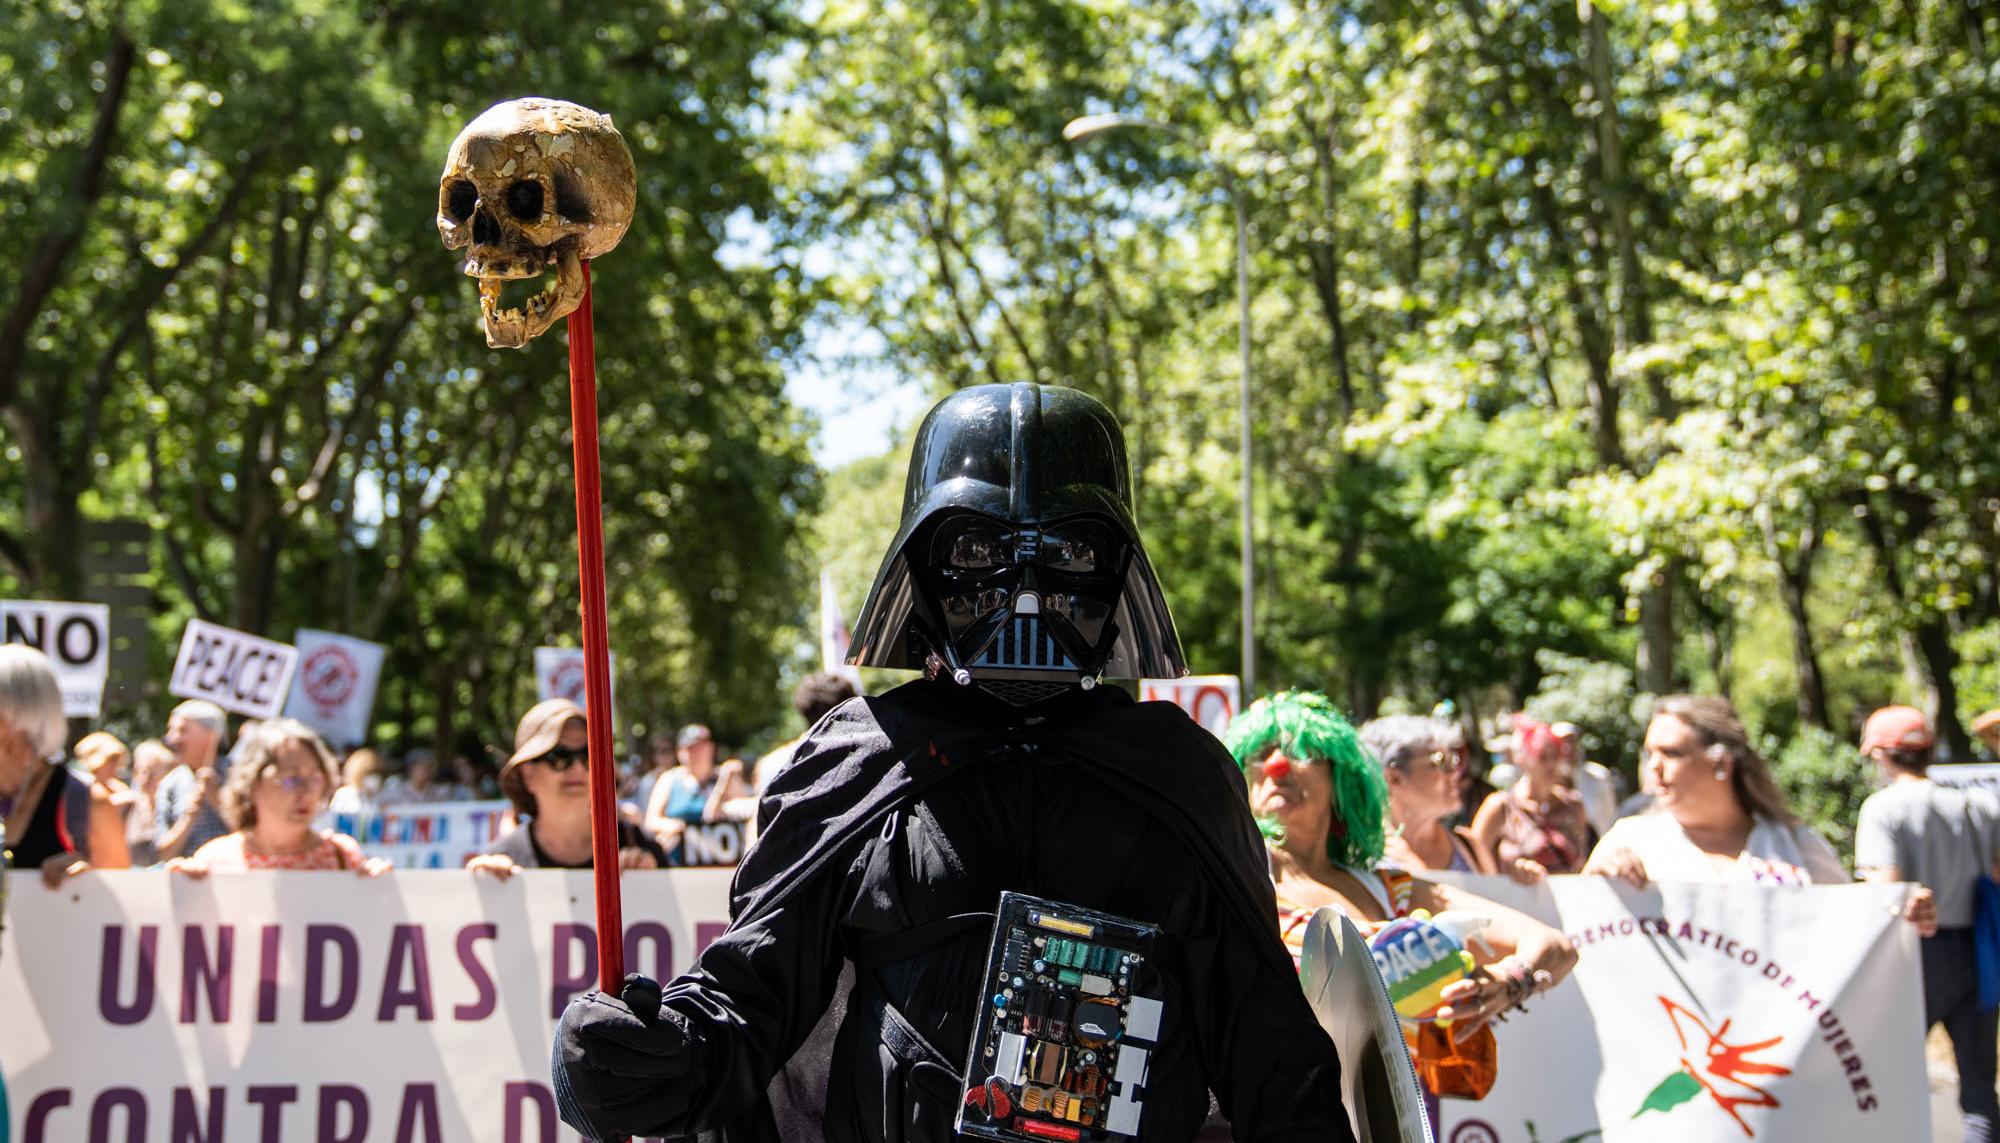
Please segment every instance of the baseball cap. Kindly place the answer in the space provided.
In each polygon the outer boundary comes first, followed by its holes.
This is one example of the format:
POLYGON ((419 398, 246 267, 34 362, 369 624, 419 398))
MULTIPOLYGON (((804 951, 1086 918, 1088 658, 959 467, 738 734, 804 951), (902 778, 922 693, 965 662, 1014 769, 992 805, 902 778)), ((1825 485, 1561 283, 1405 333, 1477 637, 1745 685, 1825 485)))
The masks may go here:
POLYGON ((2000 725, 2000 708, 1992 708, 1976 716, 1972 723, 1971 728, 1975 734, 1982 735, 1992 728, 2000 725))
POLYGON ((1878 748, 1897 750, 1923 750, 1932 747, 1934 740, 1927 718, 1921 711, 1909 706, 1896 705, 1882 708, 1870 715, 1864 727, 1861 744, 1861 752, 1866 753, 1878 748))
POLYGON ((558 744, 564 726, 572 719, 585 721, 585 711, 569 699, 552 698, 543 701, 530 708, 519 722, 515 739, 515 748, 506 765, 505 770, 545 754, 558 744))
POLYGON ((1572 739, 1580 737, 1581 731, 1576 723, 1565 721, 1558 721, 1551 724, 1549 728, 1553 736, 1559 739, 1572 739))
POLYGON ((712 734, 707 726, 697 723, 692 723, 681 728, 677 737, 677 746, 682 747, 688 747, 700 742, 712 740, 712 734))
POLYGON ((585 712, 572 700, 552 698, 538 703, 526 712, 517 726, 514 752, 500 770, 498 781, 501 791, 522 812, 529 812, 523 779, 519 771, 520 765, 540 757, 558 745, 563 729, 570 720, 586 721, 585 712))

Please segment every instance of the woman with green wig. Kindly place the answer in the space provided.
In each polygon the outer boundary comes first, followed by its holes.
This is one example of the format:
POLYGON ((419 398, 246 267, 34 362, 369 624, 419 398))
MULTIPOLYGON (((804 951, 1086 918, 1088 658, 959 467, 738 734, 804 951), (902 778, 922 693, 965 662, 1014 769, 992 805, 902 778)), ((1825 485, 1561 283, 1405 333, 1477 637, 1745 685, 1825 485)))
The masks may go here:
POLYGON ((1451 1020, 1454 1037, 1463 1041, 1504 1010, 1524 999, 1522 981, 1530 994, 1552 986, 1572 969, 1577 953, 1561 932, 1524 914, 1452 886, 1429 882, 1383 864, 1388 793, 1379 763, 1367 753, 1354 728, 1323 694, 1291 691, 1260 699, 1231 723, 1225 741, 1249 782, 1249 800, 1267 840, 1278 903, 1281 933, 1297 958, 1309 918, 1321 907, 1332 905, 1350 917, 1365 933, 1413 910, 1474 912, 1491 920, 1474 950, 1485 971, 1448 987, 1438 1017, 1451 1020))

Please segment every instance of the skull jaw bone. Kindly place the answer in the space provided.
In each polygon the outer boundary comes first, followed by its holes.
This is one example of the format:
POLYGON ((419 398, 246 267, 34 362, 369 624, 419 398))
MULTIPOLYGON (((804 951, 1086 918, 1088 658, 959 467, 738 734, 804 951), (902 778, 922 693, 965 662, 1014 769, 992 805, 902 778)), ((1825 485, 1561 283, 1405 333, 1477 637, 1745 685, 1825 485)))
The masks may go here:
POLYGON ((500 308, 501 291, 504 282, 530 276, 519 273, 493 275, 479 273, 476 265, 468 264, 467 273, 478 278, 483 328, 490 348, 520 348, 577 309, 585 295, 585 281, 581 261, 573 244, 566 244, 555 257, 556 280, 517 308, 500 308))

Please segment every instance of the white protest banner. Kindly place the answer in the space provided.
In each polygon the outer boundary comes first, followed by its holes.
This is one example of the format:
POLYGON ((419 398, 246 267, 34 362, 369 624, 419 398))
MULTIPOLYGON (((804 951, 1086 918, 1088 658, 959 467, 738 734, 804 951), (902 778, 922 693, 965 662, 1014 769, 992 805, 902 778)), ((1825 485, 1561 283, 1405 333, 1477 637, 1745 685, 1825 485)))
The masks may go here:
POLYGON ((369 740, 369 721, 386 647, 376 643, 321 630, 301 628, 296 631, 293 640, 299 656, 297 671, 284 708, 285 715, 307 723, 331 743, 349 747, 369 740))
POLYGON ((486 851, 501 835, 501 824, 509 805, 504 799, 424 804, 406 803, 354 812, 328 812, 319 825, 354 837, 369 856, 389 859, 398 869, 455 869, 463 866, 467 858, 486 851))
POLYGON ((192 618, 185 629, 167 691, 177 697, 209 700, 224 709, 255 718, 270 718, 279 715, 287 698, 298 655, 292 646, 192 618))
POLYGON ((1556 877, 1530 890, 1503 878, 1434 874, 1563 928, 1581 956, 1570 978, 1498 1027, 1498 1083, 1484 1101, 1443 1100, 1440 1143, 1562 1143, 1566 1141, 1807 1140, 1928 1139, 1930 1114, 1917 941, 1914 927, 1900 920, 1905 885, 1863 884, 1793 888, 1740 885, 1656 884, 1641 892, 1606 877, 1556 877))
POLYGON ((1957 763, 1930 766, 1925 774, 1938 785, 1982 789, 2000 795, 2000 764, 1990 763, 1957 763))
POLYGON ((1219 738, 1225 733, 1230 722, 1240 710, 1240 680, 1235 675, 1207 675, 1168 680, 1160 679, 1140 680, 1140 701, 1167 701, 1179 706, 1195 721, 1219 738))
POLYGON ((108 607, 102 604, 0 600, 0 643, 21 643, 44 652, 56 669, 66 716, 96 718, 101 714, 102 697, 108 675, 110 638, 108 607))
MULTIPOLYGON (((580 648, 560 647, 536 647, 533 658, 538 699, 565 698, 581 706, 586 706, 584 654, 580 648)), ((616 655, 608 656, 613 680, 613 708, 616 709, 615 694, 616 655)))
MULTIPOLYGON (((505 882, 452 870, 392 874, 373 880, 327 873, 219 874, 200 882, 156 872, 91 873, 56 892, 17 883, 0 954, 0 1100, 16 1143, 284 1140, 288 1143, 574 1143, 578 1137, 559 1124, 548 1079, 554 1020, 571 998, 596 986, 593 896, 589 872, 526 871, 505 882)), ((665 981, 726 928, 728 871, 628 872, 623 878, 627 967, 665 981)))

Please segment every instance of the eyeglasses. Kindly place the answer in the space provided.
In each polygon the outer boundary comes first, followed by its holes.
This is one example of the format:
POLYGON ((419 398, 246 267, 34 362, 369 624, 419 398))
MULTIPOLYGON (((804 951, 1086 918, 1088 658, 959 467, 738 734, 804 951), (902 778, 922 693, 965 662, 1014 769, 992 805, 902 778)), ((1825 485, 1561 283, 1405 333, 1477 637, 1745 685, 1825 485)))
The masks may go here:
POLYGON ((273 771, 265 775, 269 780, 285 793, 290 795, 315 794, 324 789, 326 781, 325 776, 319 773, 282 773, 273 771))
POLYGON ((1463 761, 1454 750, 1438 750, 1426 755, 1417 756, 1407 760, 1404 764, 1408 765, 1415 762, 1425 762, 1438 771, 1454 771, 1463 767, 1463 761))
POLYGON ((548 766, 550 770, 559 773, 564 772, 575 766, 588 766, 589 760, 588 748, 571 748, 558 746, 539 757, 532 760, 548 766))

